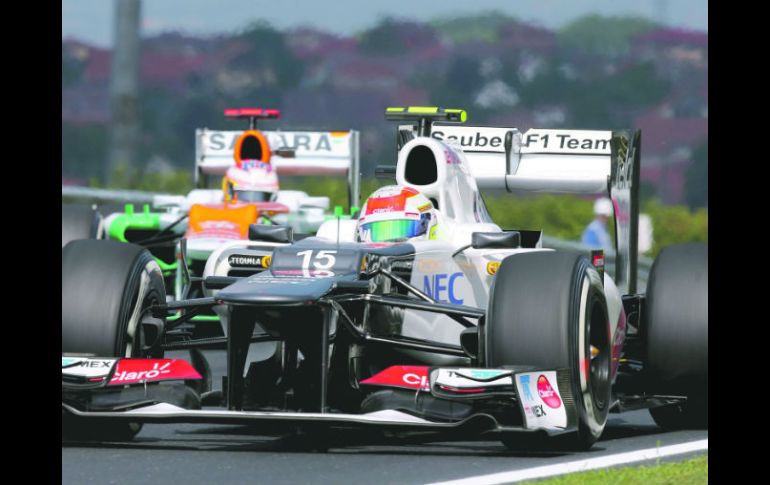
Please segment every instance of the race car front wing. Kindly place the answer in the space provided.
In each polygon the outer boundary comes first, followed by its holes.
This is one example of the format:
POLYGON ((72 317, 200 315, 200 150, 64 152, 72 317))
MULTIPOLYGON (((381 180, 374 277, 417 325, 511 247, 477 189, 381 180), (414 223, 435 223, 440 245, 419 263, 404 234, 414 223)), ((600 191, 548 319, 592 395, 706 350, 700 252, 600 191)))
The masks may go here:
POLYGON ((415 394, 415 402, 421 397, 436 401, 461 403, 491 401, 503 402, 510 413, 520 411, 523 419, 499 419, 491 413, 477 412, 454 419, 422 413, 416 409, 394 408, 356 414, 332 412, 296 412, 222 409, 189 409, 197 405, 183 390, 190 390, 183 382, 201 378, 193 368, 181 360, 157 359, 111 359, 62 357, 63 393, 62 412, 78 418, 143 423, 188 423, 243 424, 260 422, 291 427, 307 425, 342 428, 382 428, 391 431, 428 431, 479 435, 501 433, 521 433, 544 432, 549 435, 557 435, 574 430, 577 422, 577 412, 568 382, 568 370, 453 368, 418 366, 393 366, 359 383, 363 386, 397 389, 415 394), (75 377, 85 377, 85 382, 75 383, 75 377))

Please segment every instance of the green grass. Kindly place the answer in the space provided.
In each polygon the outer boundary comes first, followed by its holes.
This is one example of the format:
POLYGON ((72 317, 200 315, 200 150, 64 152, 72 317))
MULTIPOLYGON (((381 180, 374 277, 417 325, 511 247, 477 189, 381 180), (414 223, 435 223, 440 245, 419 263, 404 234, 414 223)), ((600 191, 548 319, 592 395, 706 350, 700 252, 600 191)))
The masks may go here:
POLYGON ((538 484, 557 485, 576 485, 605 484, 628 485, 670 485, 703 484, 708 483, 708 454, 680 462, 646 466, 605 469, 566 475, 547 480, 535 482, 538 484))

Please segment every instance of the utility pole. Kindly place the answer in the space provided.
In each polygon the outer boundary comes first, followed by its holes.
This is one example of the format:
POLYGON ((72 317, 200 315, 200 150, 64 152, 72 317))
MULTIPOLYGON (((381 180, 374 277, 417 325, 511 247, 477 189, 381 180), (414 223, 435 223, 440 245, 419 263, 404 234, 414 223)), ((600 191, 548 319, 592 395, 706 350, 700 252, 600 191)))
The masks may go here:
POLYGON ((137 164, 137 149, 140 139, 139 112, 139 56, 141 0, 114 0, 115 15, 114 20, 114 40, 112 56, 110 87, 111 127, 109 152, 104 178, 108 183, 112 181, 115 169, 121 165, 130 168, 137 164))

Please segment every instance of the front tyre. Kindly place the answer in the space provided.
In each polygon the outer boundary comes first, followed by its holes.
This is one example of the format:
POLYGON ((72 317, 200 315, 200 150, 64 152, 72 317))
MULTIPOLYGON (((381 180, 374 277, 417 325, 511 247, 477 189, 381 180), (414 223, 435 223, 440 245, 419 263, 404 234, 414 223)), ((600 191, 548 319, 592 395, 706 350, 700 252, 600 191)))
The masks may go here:
MULTIPOLYGON (((151 305, 165 303, 165 289, 160 268, 146 249, 134 245, 106 240, 77 240, 69 243, 62 250, 62 354, 88 354, 101 357, 162 357, 163 353, 160 344, 164 325, 143 325, 142 321, 151 305)), ((134 436, 142 426, 132 423, 95 421, 93 426, 86 420, 63 416, 62 436, 84 439, 93 439, 99 436, 109 439, 126 439, 134 436)))
MULTIPOLYGON (((589 449, 603 432, 609 411, 611 386, 610 379, 611 348, 610 330, 607 306, 600 275, 585 257, 572 253, 548 251, 514 254, 504 259, 496 275, 490 294, 486 327, 483 337, 487 366, 493 368, 521 365, 547 369, 569 369, 570 385, 578 413, 577 432, 564 438, 569 448, 589 449)), ((505 438, 504 443, 510 447, 515 445, 505 438)))

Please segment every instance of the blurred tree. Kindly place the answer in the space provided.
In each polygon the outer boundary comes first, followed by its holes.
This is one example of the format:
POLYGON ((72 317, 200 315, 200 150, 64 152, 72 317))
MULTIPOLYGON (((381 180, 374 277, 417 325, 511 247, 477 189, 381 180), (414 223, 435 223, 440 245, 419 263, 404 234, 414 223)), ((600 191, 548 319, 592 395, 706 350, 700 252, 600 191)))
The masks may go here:
MULTIPOLYGON (((559 59, 553 58, 548 60, 530 82, 524 83, 518 82, 521 105, 531 108, 543 105, 564 104, 570 101, 579 89, 579 84, 575 81, 568 79, 559 67, 559 59)), ((511 64, 504 71, 505 78, 513 81, 519 79, 518 72, 512 70, 516 67, 511 64)))
POLYGON ((155 173, 148 177, 145 172, 134 167, 130 167, 122 163, 117 165, 112 175, 110 183, 104 186, 95 178, 91 179, 89 185, 92 187, 100 187, 135 190, 175 194, 183 195, 188 193, 193 187, 193 172, 190 170, 175 170, 165 173, 155 173))
POLYGON ((656 198, 658 195, 657 185, 649 181, 644 181, 644 180, 640 182, 639 191, 639 197, 641 202, 644 203, 649 200, 656 198))
POLYGON ((248 71, 257 77, 260 84, 271 85, 277 85, 283 87, 292 87, 297 85, 301 79, 304 70, 302 62, 296 58, 286 44, 284 34, 263 21, 253 23, 240 34, 239 38, 248 42, 252 49, 232 60, 229 66, 234 69, 248 71))
POLYGON ((62 176, 77 178, 86 178, 94 176, 100 177, 103 175, 104 159, 107 153, 108 133, 106 125, 71 123, 62 121, 62 176))
MULTIPOLYGON (((465 57, 459 57, 452 60, 443 76, 437 73, 437 79, 430 92, 430 102, 434 105, 446 107, 468 108, 473 99, 474 94, 483 86, 484 80, 480 73, 480 64, 478 60, 465 57)), ((480 110, 474 110, 474 119, 481 119, 480 110)))
MULTIPOLYGON (((194 166, 195 133, 196 129, 217 124, 223 119, 223 108, 217 99, 206 96, 192 96, 181 105, 173 121, 172 132, 175 139, 173 158, 174 164, 181 167, 187 167, 191 174, 194 166)), ((232 129, 242 129, 244 124, 237 124, 232 129)))
POLYGON ((62 88, 73 86, 77 84, 81 81, 83 71, 85 67, 85 63, 74 58, 66 53, 66 52, 63 46, 62 53, 62 88))
POLYGON ((185 110, 186 99, 168 91, 168 89, 148 87, 143 90, 141 99, 142 107, 141 111, 142 119, 142 145, 139 152, 140 160, 145 161, 155 156, 159 156, 169 159, 176 165, 183 166, 182 162, 184 155, 192 144, 193 133, 186 133, 182 137, 176 127, 178 118, 185 110))
POLYGON ((516 19, 498 11, 490 11, 471 16, 444 18, 431 22, 431 24, 442 38, 448 39, 457 44, 472 41, 494 42, 498 40, 500 27, 507 24, 516 22, 516 19))
POLYGON ((384 19, 371 29, 363 31, 360 37, 359 47, 363 52, 372 54, 389 56, 403 54, 412 50, 424 48, 438 43, 438 37, 432 27, 427 24, 400 20, 388 17, 384 19))
POLYGON ((687 242, 708 242, 708 209, 702 209, 692 212, 685 206, 667 206, 654 199, 642 204, 642 212, 650 215, 652 221, 654 242, 652 256, 657 255, 662 248, 671 244, 687 242))
POLYGON ((693 153, 693 162, 688 169, 685 177, 685 199, 689 207, 693 209, 704 207, 708 209, 708 142, 706 141, 695 149, 693 153))
POLYGON ((557 38, 561 47, 570 53, 609 58, 616 58, 627 54, 629 50, 631 37, 639 33, 655 28, 657 24, 649 19, 638 17, 607 17, 596 14, 592 14, 580 18, 568 24, 557 32, 557 38))
POLYGON ((642 109, 655 104, 664 98, 669 91, 671 85, 666 81, 657 77, 652 63, 642 63, 628 66, 613 75, 591 81, 576 81, 565 86, 565 92, 570 94, 565 101, 569 111, 571 124, 589 129, 604 129, 608 127, 631 126, 634 116, 642 109))
POLYGON ((499 226, 505 229, 543 230, 547 235, 568 240, 579 240, 581 234, 585 227, 593 218, 593 200, 571 196, 547 194, 528 197, 507 194, 485 198, 485 202, 492 218, 499 226))

